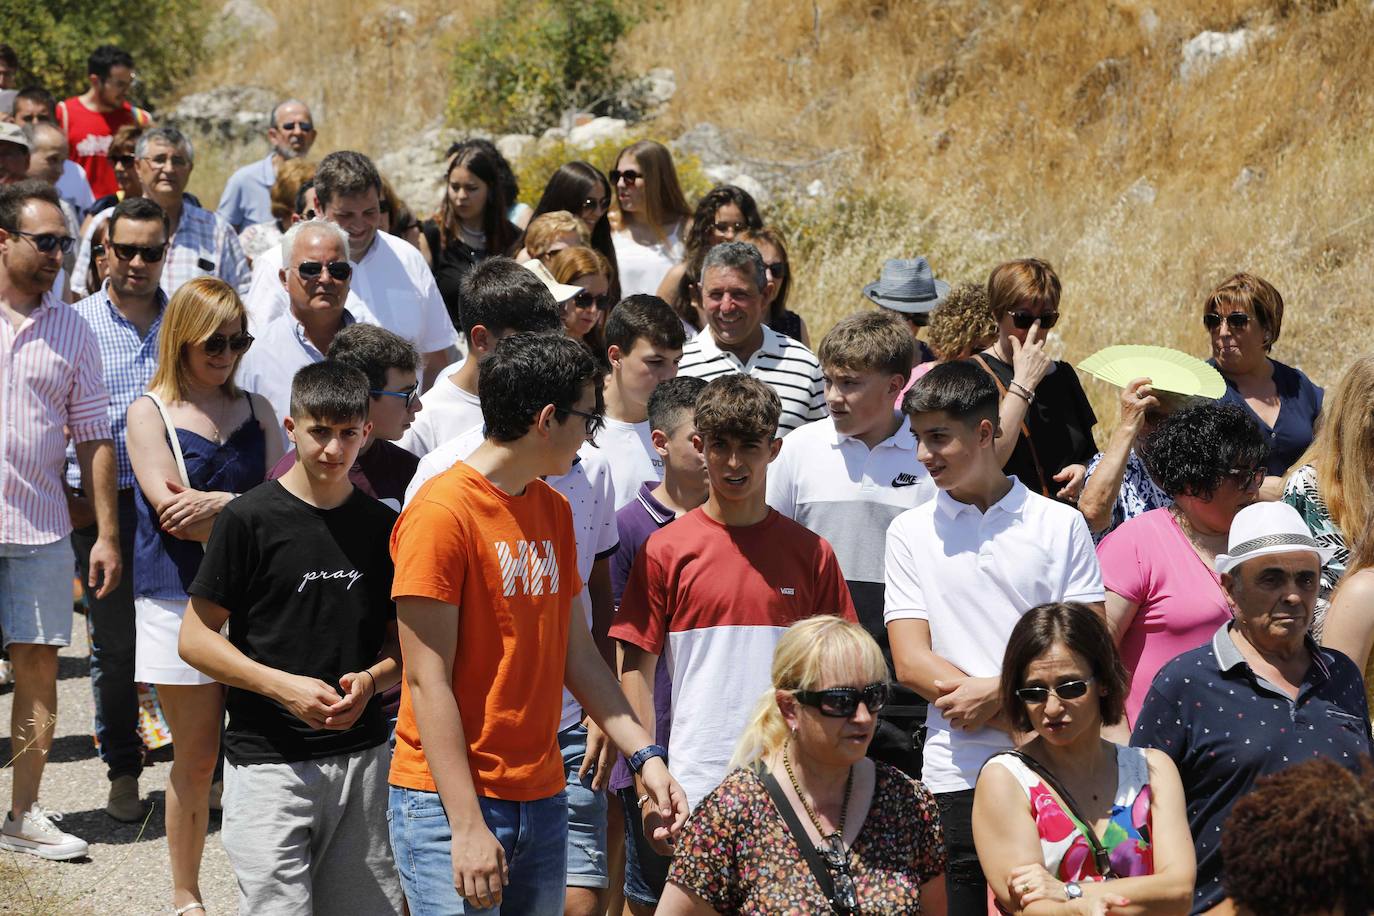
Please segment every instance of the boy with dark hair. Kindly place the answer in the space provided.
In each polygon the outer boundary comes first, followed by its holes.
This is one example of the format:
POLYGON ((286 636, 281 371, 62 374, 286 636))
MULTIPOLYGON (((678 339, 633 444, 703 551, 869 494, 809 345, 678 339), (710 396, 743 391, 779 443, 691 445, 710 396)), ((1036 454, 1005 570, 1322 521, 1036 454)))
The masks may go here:
POLYGON ((82 95, 69 98, 56 106, 57 121, 68 136, 69 157, 84 169, 94 198, 115 194, 120 190, 107 154, 115 132, 128 123, 146 127, 153 123, 149 113, 130 104, 126 97, 134 84, 134 60, 129 53, 113 45, 101 45, 88 58, 88 88, 82 95))
POLYGON ((685 342, 685 333, 681 321, 668 303, 656 296, 641 294, 628 297, 611 311, 605 326, 607 361, 611 369, 606 381, 606 425, 599 442, 610 462, 617 510, 634 499, 643 483, 663 478, 663 464, 653 440, 647 409, 650 396, 662 382, 675 377, 685 342))
POLYGON ((180 653, 187 662, 228 687, 223 843, 236 874, 241 912, 401 912, 401 899, 384 823, 377 815, 386 799, 387 729, 377 694, 398 682, 400 673, 394 606, 389 598, 393 569, 385 544, 397 513, 356 489, 347 476, 370 429, 368 381, 359 370, 328 360, 301 368, 293 380, 290 415, 283 423, 296 448, 297 462, 281 479, 263 484, 229 503, 217 519, 198 573, 189 590, 192 599, 181 630, 180 653))
POLYGON ((662 842, 686 820, 687 804, 652 740, 621 695, 587 628, 570 508, 540 477, 568 474, 582 444, 601 424, 600 372, 585 347, 559 334, 520 334, 501 340, 478 367, 485 438, 473 453, 419 487, 391 535, 397 571, 394 587, 406 666, 391 778, 391 837, 413 914, 476 912, 502 906, 513 912, 562 912, 568 868, 567 776, 558 740, 562 684, 643 775, 653 808, 664 820, 655 838, 662 842))
POLYGON ((973 842, 971 817, 973 789, 981 765, 992 755, 1012 747, 1011 727, 1001 708, 998 694, 1002 656, 1014 625, 1029 608, 1051 602, 1081 601, 1103 613, 1104 594, 1099 568, 1086 522, 1076 509, 1029 491, 1020 481, 1004 473, 995 448, 998 426, 998 391, 995 382, 976 364, 959 361, 936 366, 908 391, 903 406, 917 440, 917 454, 939 491, 935 497, 899 515, 888 528, 885 563, 885 616, 896 673, 900 682, 929 701, 921 778, 938 799, 949 857, 947 884, 951 914, 986 913, 986 890, 973 842))
POLYGON ((694 446, 704 456, 710 485, 706 503, 648 538, 635 562, 610 635, 623 645, 622 687, 645 722, 654 714, 654 671, 668 641, 674 698, 671 726, 675 744, 674 766, 694 806, 722 780, 736 742, 746 726, 751 706, 733 699, 759 696, 768 686, 768 666, 759 660, 771 658, 780 633, 794 622, 818 614, 836 614, 855 620, 853 605, 831 546, 822 538, 768 507, 765 496, 767 470, 782 445, 776 434, 782 404, 767 384, 742 374, 728 374, 709 383, 696 401, 694 446))
MULTIPOLYGON (((916 443, 905 416, 891 406, 907 382, 915 354, 915 339, 901 321, 888 311, 866 311, 841 319, 822 340, 817 354, 822 366, 828 417, 799 428, 785 438, 782 452, 768 474, 768 504, 833 543, 860 621, 879 643, 891 669, 892 661, 883 614, 883 543, 888 525, 902 512, 934 496, 935 488, 916 455, 916 443)), ((881 713, 869 754, 917 778, 920 773, 920 740, 926 712, 924 699, 899 684, 881 713)))

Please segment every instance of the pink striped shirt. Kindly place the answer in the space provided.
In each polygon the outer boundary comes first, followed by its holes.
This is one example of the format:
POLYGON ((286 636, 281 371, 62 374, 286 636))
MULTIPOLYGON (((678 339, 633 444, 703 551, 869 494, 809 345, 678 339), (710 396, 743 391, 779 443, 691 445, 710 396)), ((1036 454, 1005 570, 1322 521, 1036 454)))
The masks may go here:
POLYGON ((107 412, 109 396, 103 380, 101 357, 94 332, 73 308, 48 291, 37 309, 16 329, 8 320, 0 319, 0 465, 0 543, 31 545, 50 544, 70 534, 71 526, 63 476, 68 429, 74 443, 112 438, 107 412))

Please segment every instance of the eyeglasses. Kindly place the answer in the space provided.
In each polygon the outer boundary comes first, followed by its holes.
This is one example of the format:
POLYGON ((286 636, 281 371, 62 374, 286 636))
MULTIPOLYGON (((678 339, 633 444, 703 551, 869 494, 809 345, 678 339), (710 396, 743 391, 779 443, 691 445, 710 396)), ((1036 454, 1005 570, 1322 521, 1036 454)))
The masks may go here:
POLYGON ((110 154, 106 157, 114 166, 121 166, 125 168, 132 168, 136 161, 136 157, 132 154, 110 154))
POLYGON ((370 389, 369 393, 373 396, 387 396, 400 398, 404 398, 404 406, 408 411, 419 398, 418 381, 400 392, 391 391, 383 389, 370 389))
POLYGON ((817 847, 831 876, 834 887, 834 896, 830 901, 836 912, 846 915, 857 913, 859 904, 855 887, 848 863, 849 855, 843 844, 843 838, 838 832, 829 836, 824 847, 817 847))
POLYGON ((61 236, 47 233, 41 234, 35 234, 16 229, 10 231, 14 234, 29 239, 39 252, 45 254, 50 254, 60 249, 62 255, 70 252, 76 240, 69 236, 61 236))
POLYGON ((1037 705, 1045 703, 1052 692, 1059 700, 1072 700, 1080 698, 1086 695, 1090 684, 1095 678, 1089 678, 1085 680, 1075 680, 1063 682, 1053 687, 1025 687, 1015 690, 1015 696, 1025 703, 1037 705))
POLYGON ((591 210, 601 211, 609 208, 609 200, 605 198, 598 199, 596 198, 585 198, 581 205, 580 212, 584 212, 591 210))
POLYGON ((138 246, 119 243, 109 242, 107 246, 120 261, 130 261, 136 256, 141 256, 146 263, 156 263, 162 260, 167 247, 167 243, 157 246, 138 246))
POLYGON ((240 332, 228 337, 221 333, 214 333, 201 344, 207 356, 217 356, 223 353, 227 347, 233 353, 240 354, 248 350, 255 339, 252 335, 246 332, 240 332))
POLYGON ((1248 490, 1260 486, 1266 475, 1266 468, 1259 466, 1251 468, 1226 468, 1225 473, 1228 478, 1232 479, 1241 490, 1248 490))
POLYGON ((716 221, 712 225, 716 232, 723 234, 735 234, 745 231, 748 227, 746 223, 738 222, 716 221))
POLYGON ((310 132, 314 130, 313 123, 309 121, 297 121, 295 122, 289 122, 279 125, 280 130, 290 131, 298 129, 305 132, 310 132))
POLYGON ((350 279, 353 269, 350 263, 346 261, 333 261, 326 263, 315 261, 304 261, 292 268, 304 279, 313 280, 320 278, 326 269, 332 279, 342 282, 350 279))
POLYGON ((586 436, 588 440, 594 440, 596 436, 604 426, 605 420, 603 415, 582 411, 572 407, 560 408, 565 413, 578 416, 584 419, 586 436))
POLYGON ((91 253, 93 257, 103 257, 106 253, 105 245, 98 243, 93 243, 91 246, 91 253))
POLYGON ((1246 328, 1251 321, 1251 317, 1248 313, 1241 311, 1236 311, 1228 314, 1224 317, 1214 312, 1205 313, 1202 318, 1204 326, 1210 331, 1214 331, 1220 328, 1223 319, 1230 330, 1240 330, 1246 328))
POLYGON ((797 690, 793 692, 799 702, 818 709, 822 715, 835 718, 848 718, 854 714, 861 700, 870 712, 875 714, 885 706, 890 696, 890 686, 886 683, 875 683, 862 688, 844 687, 815 691, 797 690))
POLYGON ((787 273, 787 264, 783 260, 778 262, 766 263, 765 267, 770 276, 779 280, 784 278, 787 273))
POLYGON ((598 295, 594 295, 586 291, 584 291, 575 295, 571 301, 574 307, 582 309, 590 309, 595 308, 599 310, 605 310, 609 308, 610 300, 609 293, 598 295))
POLYGON ((623 178, 627 185, 633 185, 637 183, 640 178, 644 177, 643 173, 633 170, 612 170, 609 175, 612 185, 618 186, 623 178))
POLYGON ((1048 312, 1036 315, 1024 310, 1019 310, 1011 313, 1014 325, 1017 329, 1028 330, 1038 320, 1042 329, 1047 330, 1052 329, 1058 321, 1059 312, 1048 312))
POLYGON ((170 164, 173 168, 178 170, 186 168, 191 165, 191 160, 184 156, 178 155, 161 154, 151 157, 143 157, 144 161, 148 162, 158 168, 163 168, 170 164))

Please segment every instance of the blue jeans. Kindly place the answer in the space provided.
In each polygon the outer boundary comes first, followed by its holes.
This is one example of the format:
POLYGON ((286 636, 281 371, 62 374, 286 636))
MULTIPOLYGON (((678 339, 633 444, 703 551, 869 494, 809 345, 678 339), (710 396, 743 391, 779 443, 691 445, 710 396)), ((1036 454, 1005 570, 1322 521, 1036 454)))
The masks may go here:
POLYGON ((513 916, 561 916, 564 902, 567 854, 568 821, 566 792, 531 802, 516 802, 478 797, 484 821, 504 849, 510 876, 500 905, 490 908, 471 907, 455 889, 451 855, 452 830, 438 793, 390 786, 387 816, 395 862, 412 916, 492 916, 503 913, 513 916))
POLYGON ((577 772, 586 756, 587 728, 580 723, 559 733, 559 742, 565 768, 568 809, 567 886, 601 889, 609 886, 607 847, 607 793, 589 788, 595 772, 591 770, 583 780, 577 779, 577 772))

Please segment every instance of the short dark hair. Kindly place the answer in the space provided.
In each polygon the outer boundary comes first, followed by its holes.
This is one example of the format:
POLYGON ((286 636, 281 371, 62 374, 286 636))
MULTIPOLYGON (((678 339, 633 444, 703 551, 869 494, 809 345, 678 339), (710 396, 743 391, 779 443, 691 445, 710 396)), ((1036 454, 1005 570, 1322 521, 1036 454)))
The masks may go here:
POLYGON ((169 220, 163 208, 153 200, 143 197, 133 197, 122 200, 114 207, 108 222, 107 238, 113 239, 116 224, 122 219, 134 221, 156 221, 162 224, 165 236, 170 233, 169 220))
POLYGON ((705 380, 690 376, 678 376, 659 383, 654 389, 648 401, 648 419, 651 430, 659 430, 671 436, 695 411, 697 399, 708 384, 705 380))
POLYGON ((372 161, 365 155, 355 151, 343 150, 328 154, 321 161, 315 175, 315 189, 320 208, 325 210, 335 197, 365 193, 369 189, 375 189, 380 197, 383 189, 380 175, 372 161))
POLYGON ((1231 469, 1248 469, 1262 466, 1268 454, 1268 446, 1261 428, 1248 410, 1237 405, 1207 401, 1185 406, 1166 417, 1146 440, 1142 456, 1150 475, 1163 492, 1171 498, 1186 494, 1208 500, 1229 475, 1231 469))
POLYGON ((365 421, 369 413, 370 399, 367 377, 357 369, 336 361, 327 359, 320 362, 308 364, 297 371, 292 381, 290 399, 290 414, 295 421, 309 418, 335 424, 358 420, 365 421))
POLYGON ((41 86, 31 85, 22 88, 16 95, 13 101, 16 108, 19 101, 33 102, 44 106, 47 110, 50 118, 55 119, 55 107, 57 101, 53 93, 41 86))
POLYGON ((460 324, 465 335, 470 335, 473 328, 480 325, 497 336, 506 332, 542 332, 562 329, 562 311, 546 286, 533 272, 507 257, 490 257, 473 266, 460 280, 460 324))
POLYGON ((769 441, 775 438, 781 411, 781 403, 776 393, 768 385, 747 375, 733 373, 713 379, 701 392, 696 402, 695 419, 698 434, 704 439, 733 438, 742 441, 760 440, 769 441))
POLYGON ((623 353, 628 353, 638 338, 645 338, 654 346, 680 350, 685 346, 686 336, 681 320, 666 301, 653 294, 636 294, 623 299, 610 313, 605 326, 605 341, 608 348, 613 345, 618 346, 623 353))
POLYGON ((304 216, 306 208, 307 192, 311 189, 315 187, 315 179, 312 177, 302 181, 298 188, 293 205, 293 212, 298 215, 304 216))
POLYGON ((0 186, 0 228, 8 232, 18 231, 21 212, 25 203, 31 200, 39 200, 61 209, 60 199, 53 185, 37 179, 27 179, 5 186, 0 186))
POLYGON ((87 73, 98 77, 102 80, 108 79, 112 68, 116 66, 121 66, 134 69, 134 59, 128 52, 114 45, 107 44, 97 47, 88 57, 87 73))
POLYGON ((969 425, 976 425, 983 420, 989 420, 996 428, 998 421, 999 393, 995 382, 982 368, 969 361, 955 361, 937 365, 928 372, 909 389, 902 403, 902 410, 910 418, 918 414, 942 412, 969 425))
POLYGON ((1123 720, 1129 685, 1129 678, 1109 630, 1097 612, 1079 602, 1055 602, 1036 606, 1025 613, 1013 628, 1004 654, 999 688, 1003 707, 1015 728, 1024 732, 1031 731, 1031 723, 1024 704, 1014 693, 1023 685, 1026 670, 1034 660, 1059 643, 1082 657, 1091 665, 1095 686, 1106 690, 1099 700, 1103 725, 1115 725, 1123 720))
POLYGON ((394 332, 373 324, 358 322, 342 329, 334 336, 327 358, 360 371, 366 376, 371 389, 385 388, 387 370, 392 368, 404 371, 418 372, 419 355, 414 345, 394 332))
POLYGON ((11 46, 7 44, 0 43, 0 62, 14 69, 19 69, 20 63, 17 54, 11 46))
POLYGON ((493 351, 485 356, 479 365, 478 385, 481 396, 481 409, 487 437, 500 442, 515 441, 526 435, 539 412, 548 405, 555 405, 558 422, 566 422, 569 415, 567 408, 573 407, 587 385, 592 385, 596 399, 593 413, 600 415, 603 411, 601 382, 603 374, 600 365, 580 342, 561 334, 545 333, 517 333, 499 341, 493 351))

